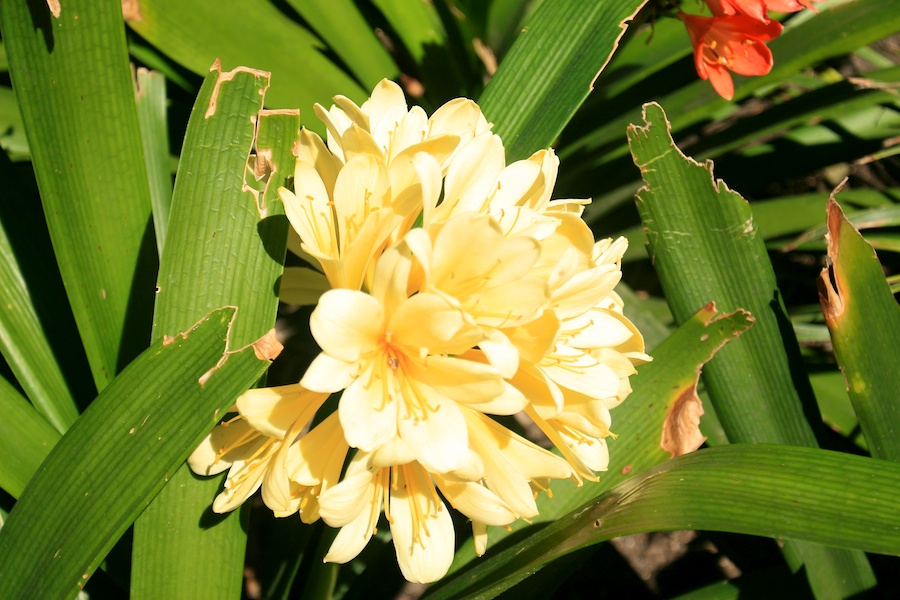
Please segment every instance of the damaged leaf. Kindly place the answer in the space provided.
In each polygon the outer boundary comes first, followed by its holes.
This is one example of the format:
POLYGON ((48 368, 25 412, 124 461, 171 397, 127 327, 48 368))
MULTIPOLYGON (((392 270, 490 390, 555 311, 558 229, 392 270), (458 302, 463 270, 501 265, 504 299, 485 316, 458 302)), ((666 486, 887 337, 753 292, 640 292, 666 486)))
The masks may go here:
POLYGON ((822 270, 818 280, 820 302, 831 336, 835 354, 845 378, 848 391, 872 456, 900 462, 900 405, 897 401, 897 382, 900 377, 900 361, 897 351, 900 334, 900 310, 887 282, 875 251, 846 218, 833 194, 827 204, 827 232, 829 266, 822 270))
POLYGON ((716 314, 715 303, 710 302, 682 327, 687 329, 698 338, 697 352, 704 351, 705 357, 699 355, 694 358, 699 361, 692 377, 674 386, 666 401, 667 409, 660 442, 661 447, 674 458, 698 449, 707 438, 700 431, 700 418, 704 413, 702 402, 696 391, 703 365, 710 360, 717 351, 729 341, 740 335, 753 324, 754 319, 747 311, 738 310, 730 314, 716 314))
POLYGON ((126 530, 235 399, 267 370, 269 363, 256 358, 253 346, 232 352, 227 342, 236 310, 229 308, 214 311, 194 326, 171 337, 169 344, 159 339, 115 378, 60 440, 25 489, 0 534, 0 564, 4 565, 0 584, 0 598, 14 598, 24 589, 35 597, 58 598, 74 596, 126 530), (204 384, 198 380, 215 365, 220 365, 204 384))
MULTIPOLYGON (((260 358, 271 359, 280 347, 271 332, 275 320, 288 226, 275 191, 293 175, 295 158, 291 151, 299 137, 299 113, 295 110, 263 110, 263 101, 271 80, 267 72, 242 67, 223 73, 218 60, 203 83, 188 124, 172 201, 168 235, 160 269, 154 335, 183 328, 216 306, 238 306, 230 341, 233 348, 252 347, 260 358)), ((246 536, 237 511, 206 527, 199 522, 221 484, 221 478, 197 479, 184 465, 136 522, 131 587, 132 598, 201 597, 234 597, 240 595, 246 536)))
MULTIPOLYGON (((736 192, 714 176, 712 161, 700 163, 684 155, 674 142, 669 121, 659 104, 651 103, 643 106, 643 125, 630 125, 627 134, 632 155, 645 184, 637 193, 636 202, 648 239, 648 251, 677 324, 686 322, 701 307, 712 300, 724 313, 742 309, 750 312, 756 321, 752 329, 722 350, 704 369, 703 382, 719 421, 730 443, 773 443, 817 447, 816 429, 823 426, 791 323, 781 295, 763 237, 758 232, 750 205, 736 192)), ((852 596, 875 585, 875 577, 863 554, 786 540, 782 551, 794 571, 803 567, 814 593, 852 596)))

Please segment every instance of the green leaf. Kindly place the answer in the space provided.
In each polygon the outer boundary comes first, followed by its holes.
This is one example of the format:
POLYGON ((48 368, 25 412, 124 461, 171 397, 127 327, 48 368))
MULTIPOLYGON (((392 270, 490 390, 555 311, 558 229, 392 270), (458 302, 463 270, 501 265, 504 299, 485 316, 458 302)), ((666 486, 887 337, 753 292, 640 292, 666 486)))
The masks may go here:
POLYGON ((6 380, 0 377, 0 453, 5 459, 0 461, 0 487, 15 498, 19 497, 28 482, 61 436, 46 419, 41 416, 6 380))
POLYGON ((900 310, 885 279, 881 265, 873 249, 846 218, 834 198, 829 201, 827 212, 830 266, 823 270, 819 280, 820 298, 824 315, 832 337, 835 355, 846 378, 848 391, 871 454, 875 457, 900 462, 900 406, 897 401, 897 382, 900 377, 900 363, 896 354, 897 342, 900 337, 900 310))
POLYGON ((425 58, 427 52, 446 43, 446 34, 437 11, 432 3, 404 0, 373 0, 373 4, 379 9, 400 37, 405 47, 416 62, 421 63, 425 58))
MULTIPOLYGON (((288 4, 297 11, 310 26, 322 37, 367 89, 373 89, 382 78, 394 78, 398 73, 398 67, 352 0, 288 0, 288 4)), ((426 5, 417 3, 408 5, 411 8, 426 5)), ((413 31, 418 31, 424 28, 416 27, 413 31)))
POLYGON ((425 596, 431 600, 492 598, 554 559, 584 547, 624 535, 643 532, 685 529, 724 531, 779 538, 793 537, 830 545, 894 555, 900 554, 900 514, 895 508, 895 491, 900 485, 900 465, 869 458, 809 448, 774 445, 731 445, 697 452, 668 461, 635 476, 494 556, 481 559, 473 569, 425 596))
MULTIPOLYGON (((78 411, 73 397, 45 333, 46 323, 42 323, 34 304, 34 292, 25 276, 28 267, 41 267, 32 245, 16 252, 5 229, 12 225, 21 228, 29 221, 21 212, 27 190, 17 179, 8 158, 4 155, 0 159, 0 176, 13 194, 18 194, 20 198, 6 200, 16 205, 8 206, 16 221, 0 222, 0 307, 0 351, 21 386, 33 404, 58 432, 63 433, 78 417, 78 411), (19 261, 20 256, 28 262, 23 266, 19 261)), ((34 242, 34 239, 24 239, 24 243, 34 242)))
MULTIPOLYGON (((629 126, 628 137, 634 158, 646 183, 637 194, 637 205, 649 239, 648 249, 676 321, 683 322, 700 306, 712 301, 727 311, 745 309, 757 320, 753 330, 726 348, 705 368, 703 379, 720 422, 731 443, 785 443, 815 447, 818 442, 806 414, 811 414, 815 424, 820 422, 811 386, 800 364, 799 350, 762 239, 756 228, 749 205, 741 197, 713 178, 711 163, 700 164, 683 155, 672 140, 666 115, 658 104, 644 105, 644 127, 629 126)), ((826 551, 808 544, 786 544, 785 555, 794 570, 805 561, 811 585, 821 594, 830 588, 858 592, 874 584, 874 578, 862 555, 852 556, 842 551, 826 551)))
POLYGON ((524 29, 480 98, 479 103, 489 121, 495 122, 494 132, 503 138, 508 162, 522 159, 539 149, 549 147, 590 92, 594 80, 614 52, 624 31, 626 21, 634 16, 647 0, 600 0, 585 3, 579 0, 559 0, 542 3, 524 29))
POLYGON ((230 337, 235 308, 216 310, 197 324, 182 331, 168 330, 172 336, 156 342, 118 375, 60 441, 22 494, 0 535, 0 598, 34 597, 51 598, 75 597, 107 552, 239 394, 265 371, 269 362, 256 357, 256 346, 236 347, 230 337))
POLYGON ((172 176, 169 167, 169 145, 167 115, 166 80, 161 73, 138 68, 135 73, 135 98, 150 192, 154 227, 159 257, 162 256, 167 231, 172 192, 172 176))
POLYGON ((126 362, 146 347, 156 259, 153 249, 149 195, 119 4, 75 1, 67 4, 58 19, 51 16, 48 7, 40 3, 5 2, 0 5, 0 19, 10 63, 10 74, 25 125, 47 221, 60 269, 98 390, 103 388, 126 362))
MULTIPOLYGON (((178 0, 141 0, 140 5, 140 19, 129 20, 128 25, 164 53, 193 72, 203 75, 217 58, 227 69, 245 65, 268 71, 273 75, 273 85, 265 97, 269 108, 304 107, 304 118, 314 116, 311 109, 314 102, 328 103, 334 95, 341 94, 361 104, 368 94, 325 55, 323 45, 312 33, 289 19, 270 2, 247 3, 241 0, 220 0, 214 3, 185 3, 178 0)), ((304 124, 311 129, 324 132, 324 127, 314 117, 304 124)))
POLYGON ((720 359, 708 366, 703 375, 724 426, 733 442, 776 442, 815 445, 815 438, 805 418, 801 401, 795 389, 790 370, 790 356, 784 348, 778 319, 786 319, 763 241, 757 232, 749 205, 737 194, 714 182, 710 164, 699 164, 681 154, 670 137, 665 114, 657 104, 647 104, 645 108, 645 127, 630 126, 628 134, 635 160, 645 178, 645 187, 638 192, 637 203, 649 240, 649 252, 677 322, 684 322, 701 306, 712 300, 724 310, 747 309, 757 321, 753 330, 738 343, 727 347, 720 359), (747 372, 757 375, 747 381, 747 372))
MULTIPOLYGON (((554 485, 552 497, 541 495, 537 500, 540 514, 529 523, 540 523, 559 518, 583 503, 643 470, 667 460, 671 455, 661 444, 667 424, 682 424, 682 440, 693 437, 694 449, 699 445, 696 417, 700 412, 695 394, 700 372, 706 362, 727 343, 743 333, 752 325, 753 321, 745 311, 738 311, 730 315, 717 313, 715 306, 708 304, 654 350, 653 362, 639 366, 637 375, 630 380, 634 390, 626 401, 612 412, 613 428, 617 439, 608 442, 610 457, 609 467, 597 483, 586 482, 579 488, 567 480, 554 485), (672 421, 666 421, 670 413, 676 418, 672 421)), ((469 539, 457 553, 449 573, 455 572, 475 558, 473 541, 469 539)), ((490 544, 495 545, 510 534, 527 526, 519 521, 508 530, 497 528, 490 529, 490 544)))
MULTIPOLYGON (((171 209, 169 233, 160 271, 154 336, 179 327, 218 304, 240 307, 231 334, 232 343, 247 344, 273 327, 288 225, 275 192, 293 172, 294 160, 291 150, 299 135, 298 111, 261 111, 269 74, 244 67, 223 73, 216 67, 205 80, 194 106, 185 139, 171 209)), ((223 478, 196 478, 185 465, 136 523, 131 595, 135 598, 193 597, 236 597, 240 592, 246 534, 236 513, 210 518, 210 506, 223 478)))

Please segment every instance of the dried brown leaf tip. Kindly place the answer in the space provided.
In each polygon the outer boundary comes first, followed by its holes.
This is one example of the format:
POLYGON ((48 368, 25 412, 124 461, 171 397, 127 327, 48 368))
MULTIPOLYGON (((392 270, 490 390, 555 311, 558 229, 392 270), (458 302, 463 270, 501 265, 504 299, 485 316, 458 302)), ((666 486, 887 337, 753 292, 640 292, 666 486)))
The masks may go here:
POLYGON ((61 9, 60 0, 47 0, 48 7, 51 13, 54 18, 59 18, 61 13, 61 9))
POLYGON ((835 276, 835 265, 839 259, 840 245, 840 232, 842 224, 846 219, 842 210, 832 194, 827 204, 826 213, 827 234, 826 232, 828 265, 822 270, 817 281, 819 297, 826 323, 830 323, 841 316, 844 311, 844 303, 841 296, 840 287, 835 276))
POLYGON ((699 311, 694 316, 685 326, 692 326, 694 331, 699 333, 699 342, 702 353, 690 378, 684 380, 673 389, 673 393, 667 399, 667 411, 661 432, 660 446, 674 458, 698 449, 706 439, 700 429, 700 419, 704 412, 701 400, 696 391, 703 365, 711 359, 720 348, 746 331, 754 322, 752 315, 746 310, 741 309, 725 314, 718 314, 714 302, 710 302, 699 311))
POLYGON ((279 356, 284 346, 278 341, 274 327, 257 341, 252 344, 256 357, 260 360, 272 361, 279 356))
POLYGON ((697 450, 707 438, 700 431, 700 418, 704 413, 702 402, 696 392, 696 380, 688 386, 681 389, 668 412, 664 423, 660 446, 671 454, 670 459, 697 450))

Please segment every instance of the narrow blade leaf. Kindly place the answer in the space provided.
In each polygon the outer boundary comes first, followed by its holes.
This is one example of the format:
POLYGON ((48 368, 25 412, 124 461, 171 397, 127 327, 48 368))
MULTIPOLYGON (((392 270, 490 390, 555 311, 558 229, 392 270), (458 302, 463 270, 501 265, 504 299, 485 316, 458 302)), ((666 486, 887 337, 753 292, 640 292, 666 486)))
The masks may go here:
POLYGON ((236 348, 229 343, 234 308, 217 310, 193 327, 156 342, 116 377, 56 446, 19 499, 0 535, 0 597, 13 598, 28 596, 46 598, 74 597, 121 535, 238 396, 265 371, 269 363, 255 355, 256 347, 236 348))

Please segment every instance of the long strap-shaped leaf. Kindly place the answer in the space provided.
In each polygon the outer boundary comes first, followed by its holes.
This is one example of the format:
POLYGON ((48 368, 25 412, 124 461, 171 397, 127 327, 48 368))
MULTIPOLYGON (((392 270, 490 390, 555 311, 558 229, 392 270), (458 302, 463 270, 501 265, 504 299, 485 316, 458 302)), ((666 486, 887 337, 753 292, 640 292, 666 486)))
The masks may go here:
POLYGON ((730 445, 685 455, 639 474, 542 529, 534 535, 481 563, 427 597, 432 600, 492 598, 554 559, 586 546, 627 534, 665 530, 694 529, 735 532, 779 538, 789 537, 892 555, 900 555, 900 513, 896 509, 896 491, 900 485, 900 464, 817 449, 775 445, 730 445))
MULTIPOLYGON (((361 87, 324 54, 323 44, 309 31, 289 19, 270 2, 257 2, 249 4, 242 0, 219 0, 215 3, 199 2, 185 3, 178 0, 141 0, 140 14, 127 22, 131 27, 166 55, 196 73, 204 73, 213 60, 219 59, 227 69, 245 65, 267 70, 275 76, 272 89, 267 95, 267 104, 272 108, 311 107, 314 102, 328 103, 333 95, 341 94, 361 103, 367 96, 361 87)), ((310 118, 307 127, 325 129, 317 119, 310 118)), ((311 109, 304 117, 313 117, 311 109)))
POLYGON ((478 101, 488 119, 495 122, 495 132, 503 138, 508 161, 520 159, 552 143, 590 92, 593 81, 609 60, 624 32, 625 24, 645 4, 646 0, 557 0, 541 3, 478 101))
POLYGON ((256 356, 263 344, 238 348, 230 342, 235 309, 217 310, 191 328, 169 331, 172 336, 159 340, 130 364, 104 391, 59 442, 25 490, 0 533, 0 597, 10 599, 74 597, 118 539, 241 392, 264 372, 269 362, 256 356))
MULTIPOLYGON (((285 250, 287 223, 275 192, 293 172, 294 158, 290 151, 299 134, 299 116, 296 111, 260 112, 270 74, 245 68, 222 73, 217 62, 199 93, 188 126, 172 202, 167 241, 160 270, 155 329, 156 336, 209 310, 210 305, 225 304, 239 307, 232 335, 240 344, 256 338, 273 325, 277 303, 276 292, 285 250), (255 144, 256 159, 247 165, 255 144)), ((236 513, 210 521, 210 505, 221 484, 221 479, 198 479, 184 466, 136 523, 132 575, 133 598, 227 598, 240 596, 246 535, 236 513)))
POLYGON ((900 404, 897 400, 897 383, 900 378, 900 357, 896 354, 900 337, 900 310, 884 277, 881 265, 873 249, 846 218, 833 197, 827 207, 830 267, 825 269, 820 276, 820 299, 833 342, 835 354, 842 368, 851 400, 872 456, 900 462, 900 404))
POLYGON ((146 347, 156 258, 153 246, 149 195, 119 2, 77 0, 67 3, 57 19, 51 16, 48 6, 39 2, 3 2, 0 6, 3 38, 8 54, 11 75, 26 129, 44 209, 59 266, 98 389, 102 389, 126 362, 146 347))
MULTIPOLYGON (((34 290, 30 289, 26 277, 29 268, 45 266, 33 246, 15 248, 7 234, 7 224, 0 222, 0 307, 0 352, 36 409, 60 432, 64 432, 78 416, 75 402, 45 333, 46 324, 42 323, 35 306, 34 290)), ((24 220, 21 213, 26 203, 6 197, 2 199, 10 210, 0 212, 0 219, 16 212, 16 220, 8 224, 21 228, 24 220)), ((4 153, 0 158, 0 173, 5 185, 14 188, 16 184, 9 160, 4 153)), ((25 191, 20 188, 6 193, 24 195, 25 191)), ((45 272, 40 272, 43 283, 47 284, 45 272)), ((38 273, 33 271, 29 274, 33 277, 38 273)))
POLYGON ((40 415, 28 401, 24 398, 4 379, 0 376, 0 455, 4 457, 0 462, 0 487, 14 497, 18 497, 47 455, 60 438, 60 434, 40 415))
POLYGON ((167 129, 167 115, 166 79, 161 73, 140 67, 135 71, 135 99, 140 128, 151 199, 154 226, 158 251, 161 257, 165 243, 172 192, 171 170, 169 164, 169 141, 167 129))
MULTIPOLYGON (((322 37, 367 89, 373 88, 383 77, 393 78, 398 72, 397 65, 353 0, 288 0, 288 2, 318 34, 322 37)), ((408 5, 410 9, 417 5, 408 5)))
MULTIPOLYGON (((711 164, 701 165, 684 156, 672 141, 666 116, 659 104, 644 105, 645 127, 630 126, 628 134, 634 158, 646 183, 637 195, 637 205, 650 242, 648 249, 676 321, 683 322, 708 301, 714 301, 724 310, 747 309, 757 321, 752 330, 722 350, 705 368, 703 377, 720 421, 731 443, 785 443, 815 447, 817 442, 806 415, 814 401, 808 379, 799 364, 799 350, 780 296, 762 237, 758 234, 749 205, 737 194, 713 179, 711 164)), ((785 555, 795 570, 805 561, 810 583, 818 594, 842 589, 849 595, 874 585, 874 577, 863 555, 802 544, 785 544, 785 555)), ((810 420, 821 421, 813 403, 810 420)))

